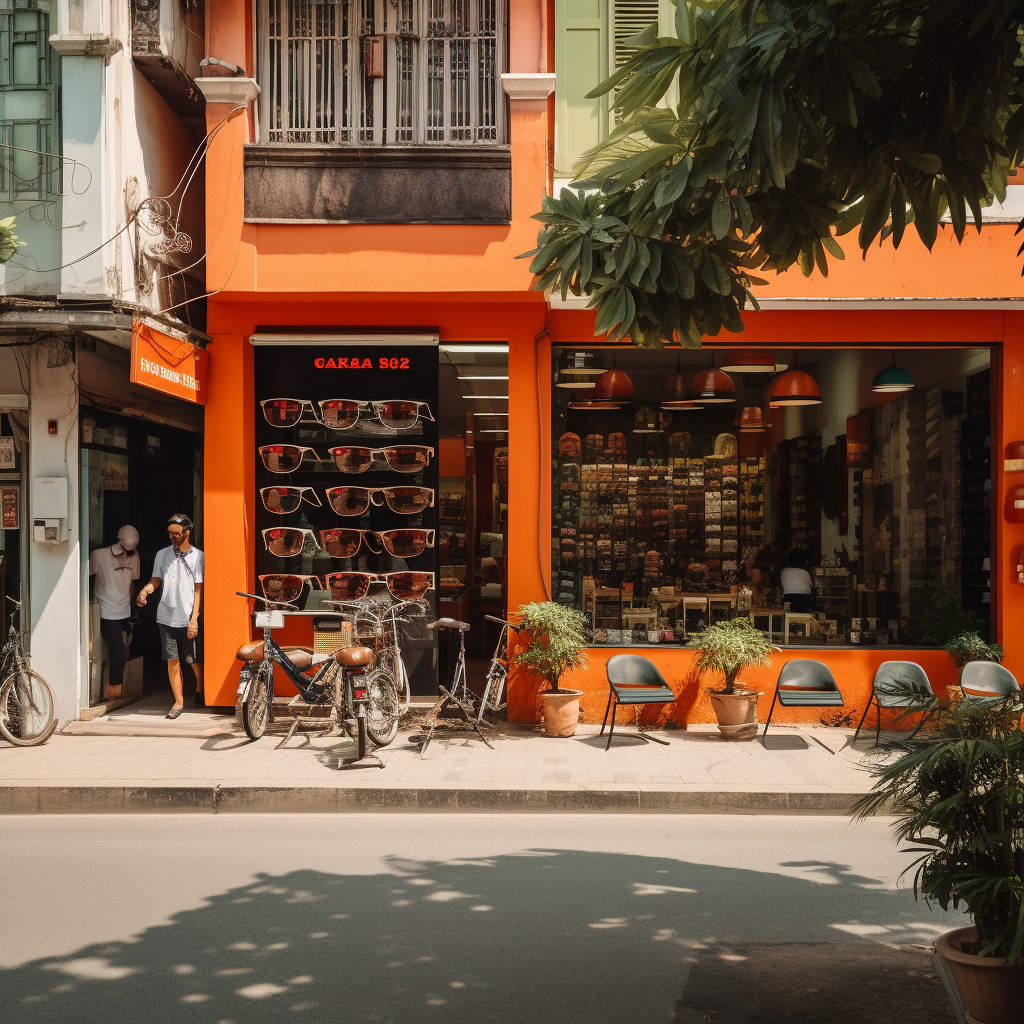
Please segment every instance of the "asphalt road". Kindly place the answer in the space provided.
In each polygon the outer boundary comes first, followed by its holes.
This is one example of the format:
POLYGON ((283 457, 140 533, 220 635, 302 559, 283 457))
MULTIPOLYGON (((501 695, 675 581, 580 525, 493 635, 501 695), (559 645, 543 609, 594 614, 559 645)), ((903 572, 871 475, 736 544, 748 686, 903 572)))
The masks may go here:
POLYGON ((879 1020, 939 1024, 953 1022, 925 949, 935 935, 961 922, 915 902, 907 881, 897 888, 897 877, 910 858, 894 849, 885 820, 854 824, 840 818, 723 816, 377 815, 63 816, 0 819, 0 864, 6 877, 0 913, 0 990, 6 1024, 154 1024, 225 1024, 350 1022, 558 1024, 623 1022, 859 1024, 879 1020))

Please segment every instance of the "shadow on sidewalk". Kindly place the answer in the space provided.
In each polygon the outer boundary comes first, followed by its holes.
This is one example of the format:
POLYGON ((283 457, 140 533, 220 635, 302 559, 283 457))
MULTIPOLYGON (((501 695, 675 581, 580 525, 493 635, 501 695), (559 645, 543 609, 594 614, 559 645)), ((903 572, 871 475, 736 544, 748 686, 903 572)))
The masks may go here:
POLYGON ((740 1024, 745 1021, 859 1024, 884 1018, 914 1024, 952 1022, 925 951, 880 946, 925 943, 958 921, 916 905, 909 891, 892 891, 835 863, 800 864, 801 878, 642 856, 553 850, 536 850, 480 860, 391 861, 389 874, 345 875, 342 865, 260 876, 142 933, 0 972, 5 1020, 11 1024, 123 1024, 270 1024, 274 1022, 420 1022, 520 1024, 671 1021, 740 1024), (848 994, 881 978, 885 1018, 861 1014, 848 994), (843 983, 833 985, 837 951, 842 949, 843 983), (899 969, 880 973, 880 960, 899 956, 899 969))

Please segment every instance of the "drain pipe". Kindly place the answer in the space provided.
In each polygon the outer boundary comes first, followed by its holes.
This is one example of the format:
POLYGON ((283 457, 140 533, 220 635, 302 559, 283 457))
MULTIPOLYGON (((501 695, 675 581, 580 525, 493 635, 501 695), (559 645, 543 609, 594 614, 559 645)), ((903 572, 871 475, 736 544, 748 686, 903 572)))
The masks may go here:
MULTIPOLYGON (((550 310, 548 309, 545 316, 545 327, 535 337, 535 372, 537 387, 537 401, 539 466, 544 467, 548 461, 545 450, 541 374, 540 376, 541 346, 543 339, 550 338, 550 310)), ((546 600, 551 601, 551 595, 545 571, 544 503, 544 501, 538 500, 538 531, 537 554, 539 571, 546 600)), ((550 543, 547 549, 550 555, 550 543)), ((541 498, 543 489, 541 486, 541 498)))

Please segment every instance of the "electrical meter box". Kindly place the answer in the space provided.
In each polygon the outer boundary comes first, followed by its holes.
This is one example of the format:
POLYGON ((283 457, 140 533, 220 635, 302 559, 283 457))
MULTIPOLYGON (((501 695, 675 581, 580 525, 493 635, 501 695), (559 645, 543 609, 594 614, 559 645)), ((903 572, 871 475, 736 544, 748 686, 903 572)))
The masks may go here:
POLYGON ((68 482, 67 477, 38 477, 33 480, 32 494, 33 541, 38 543, 59 544, 68 541, 67 524, 69 511, 68 482))

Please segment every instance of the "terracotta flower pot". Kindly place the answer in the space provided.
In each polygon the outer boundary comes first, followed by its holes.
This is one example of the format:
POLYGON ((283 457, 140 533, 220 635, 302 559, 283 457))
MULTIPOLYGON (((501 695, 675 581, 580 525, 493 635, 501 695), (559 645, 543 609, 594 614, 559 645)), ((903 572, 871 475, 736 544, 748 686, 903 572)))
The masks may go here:
POLYGON ((546 735, 556 737, 567 737, 575 734, 579 718, 579 697, 583 691, 561 689, 557 692, 546 691, 542 693, 544 727, 546 735))
POLYGON ((731 694, 720 691, 709 690, 709 694, 718 722, 720 732, 726 740, 751 740, 756 737, 758 724, 757 719, 757 700, 760 694, 754 691, 740 689, 731 694))
POLYGON ((975 927, 966 927, 942 934, 935 940, 935 948, 949 966, 968 1011, 968 1021, 974 1024, 1019 1024, 1024 1003, 1024 966, 1011 965, 1005 958, 982 957, 963 951, 963 946, 970 948, 978 941, 975 927))

